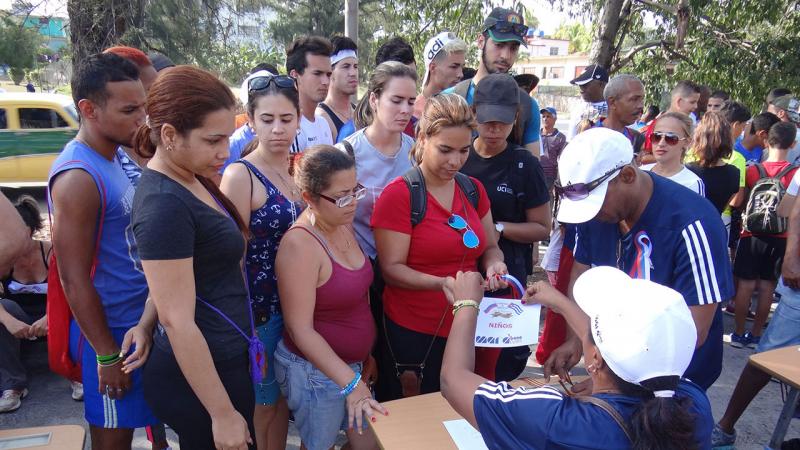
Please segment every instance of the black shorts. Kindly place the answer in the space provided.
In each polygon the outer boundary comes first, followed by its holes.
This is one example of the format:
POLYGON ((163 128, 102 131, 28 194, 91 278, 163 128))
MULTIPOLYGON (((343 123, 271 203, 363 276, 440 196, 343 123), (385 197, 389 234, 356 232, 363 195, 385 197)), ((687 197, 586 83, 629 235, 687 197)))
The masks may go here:
POLYGON ((759 280, 776 281, 780 276, 783 258, 786 247, 786 238, 767 236, 750 236, 739 239, 733 270, 734 276, 748 280, 759 280))

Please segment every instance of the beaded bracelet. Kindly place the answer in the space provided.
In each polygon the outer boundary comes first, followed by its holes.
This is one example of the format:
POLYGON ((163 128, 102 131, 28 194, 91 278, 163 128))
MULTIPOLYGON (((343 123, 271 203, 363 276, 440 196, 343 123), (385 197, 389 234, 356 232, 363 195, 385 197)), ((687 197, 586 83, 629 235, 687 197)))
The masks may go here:
POLYGON ((357 371, 355 376, 351 382, 346 385, 340 392, 343 397, 346 397, 354 391, 357 385, 361 380, 361 374, 357 371))
POLYGON ((464 299, 466 300, 460 300, 453 303, 453 310, 452 312, 454 316, 459 310, 465 307, 471 307, 477 310, 479 309, 479 303, 473 300, 464 299))

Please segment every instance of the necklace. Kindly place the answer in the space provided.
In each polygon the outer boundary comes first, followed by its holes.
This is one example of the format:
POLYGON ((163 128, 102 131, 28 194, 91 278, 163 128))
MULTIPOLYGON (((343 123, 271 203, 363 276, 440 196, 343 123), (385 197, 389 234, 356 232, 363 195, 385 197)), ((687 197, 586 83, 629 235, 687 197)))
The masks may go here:
POLYGON ((268 169, 276 175, 280 179, 283 184, 289 191, 291 197, 289 200, 293 203, 300 195, 295 185, 292 181, 291 183, 278 171, 271 166, 266 159, 263 154, 257 151, 259 157, 268 169))

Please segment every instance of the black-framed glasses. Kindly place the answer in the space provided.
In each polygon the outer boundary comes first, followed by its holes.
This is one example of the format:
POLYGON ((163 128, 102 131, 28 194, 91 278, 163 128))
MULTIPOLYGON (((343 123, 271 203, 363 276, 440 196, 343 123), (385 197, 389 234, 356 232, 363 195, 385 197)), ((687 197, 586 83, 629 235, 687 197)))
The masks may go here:
POLYGON ((337 198, 333 198, 320 193, 319 196, 324 199, 336 205, 337 207, 342 208, 346 207, 353 203, 353 201, 362 199, 366 196, 367 188, 359 184, 358 184, 351 194, 348 194, 337 198))
POLYGON ((651 136, 651 144, 656 145, 660 143, 663 138, 667 145, 676 145, 681 141, 687 139, 686 137, 681 138, 677 134, 669 132, 653 132, 651 136))
POLYGON ((464 218, 456 214, 452 214, 448 219, 447 224, 452 228, 462 233, 462 243, 468 248, 473 249, 479 247, 480 241, 476 233, 471 228, 464 218))
POLYGON ((520 23, 516 23, 505 21, 497 21, 486 29, 494 31, 501 33, 512 33, 517 35, 523 37, 527 34, 529 27, 525 25, 520 23))
POLYGON ((568 183, 567 186, 561 186, 559 181, 554 182, 554 187, 556 194, 560 197, 565 197, 570 200, 576 201, 584 199, 595 189, 608 179, 615 173, 627 165, 627 164, 613 168, 595 180, 585 183, 578 183, 574 184, 568 183))
POLYGON ((294 78, 284 75, 273 75, 271 76, 260 76, 252 78, 248 82, 248 93, 265 90, 269 88, 270 84, 274 83, 277 87, 286 89, 287 88, 292 88, 297 90, 296 80, 294 78))

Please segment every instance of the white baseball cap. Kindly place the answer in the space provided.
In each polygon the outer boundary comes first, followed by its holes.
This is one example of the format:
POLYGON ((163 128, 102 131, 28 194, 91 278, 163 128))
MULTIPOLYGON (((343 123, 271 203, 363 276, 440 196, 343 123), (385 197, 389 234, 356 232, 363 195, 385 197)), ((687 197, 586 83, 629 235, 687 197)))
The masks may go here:
POLYGON ((658 377, 673 376, 682 376, 691 362, 697 341, 697 331, 690 311, 682 295, 675 290, 648 280, 630 278, 627 274, 613 267, 599 266, 590 269, 579 277, 574 286, 574 298, 581 309, 589 316, 591 334, 604 360, 615 374, 627 382, 639 385, 643 381, 658 377))
POLYGON ((422 86, 425 86, 429 75, 430 65, 433 60, 444 48, 448 43, 459 39, 454 33, 446 31, 438 34, 431 38, 425 45, 423 55, 425 67, 425 74, 422 82, 422 86))
POLYGON ((248 85, 251 79, 259 77, 268 77, 278 75, 266 70, 259 70, 249 75, 243 82, 240 88, 239 97, 243 105, 246 107, 248 103, 249 99, 249 92, 248 85))
POLYGON ((602 207, 610 181, 619 175, 621 168, 632 163, 633 157, 633 149, 629 140, 622 133, 603 127, 597 127, 585 131, 575 136, 563 151, 558 161, 559 184, 556 188, 556 194, 561 196, 557 220, 564 223, 584 223, 595 217, 602 207), (600 182, 595 187, 590 184, 600 182))

